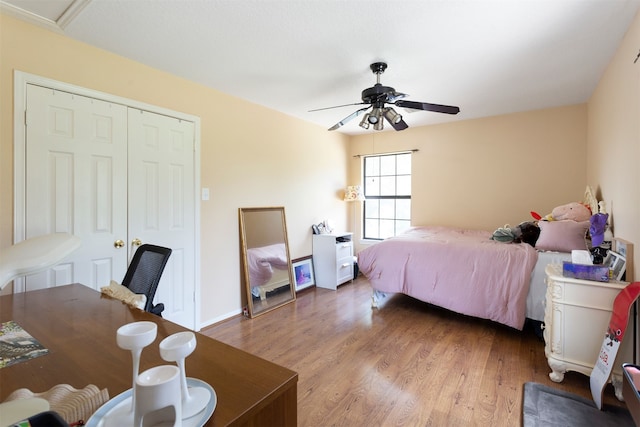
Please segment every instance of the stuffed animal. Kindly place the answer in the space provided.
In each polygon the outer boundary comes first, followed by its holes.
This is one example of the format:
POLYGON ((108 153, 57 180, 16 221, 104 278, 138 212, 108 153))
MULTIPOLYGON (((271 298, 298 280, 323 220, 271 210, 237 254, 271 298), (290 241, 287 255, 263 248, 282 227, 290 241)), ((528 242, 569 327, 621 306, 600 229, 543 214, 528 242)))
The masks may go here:
POLYGON ((555 221, 566 220, 572 220, 578 222, 586 221, 589 220, 592 214, 590 208, 583 204, 578 202, 572 202, 567 204, 555 207, 552 212, 543 217, 534 211, 530 212, 533 218, 537 220, 555 221))
POLYGON ((607 223, 609 215, 605 213, 597 213, 590 217, 590 225, 589 232, 591 236, 592 242, 592 246, 596 247, 600 245, 604 240, 604 235, 607 228, 607 223))
POLYGON ((565 220, 572 220, 577 222, 588 221, 592 214, 589 208, 583 204, 578 202, 574 202, 563 205, 554 208, 551 213, 551 217, 556 221, 565 220))
POLYGON ((524 222, 515 227, 510 227, 508 224, 503 227, 497 229, 490 239, 505 243, 519 243, 523 242, 535 247, 535 244, 540 234, 540 230, 536 223, 532 222, 524 222))
POLYGON ((519 227, 521 230, 521 234, 520 241, 528 244, 534 247, 539 237, 540 233, 540 229, 536 222, 524 222, 519 225, 519 227))

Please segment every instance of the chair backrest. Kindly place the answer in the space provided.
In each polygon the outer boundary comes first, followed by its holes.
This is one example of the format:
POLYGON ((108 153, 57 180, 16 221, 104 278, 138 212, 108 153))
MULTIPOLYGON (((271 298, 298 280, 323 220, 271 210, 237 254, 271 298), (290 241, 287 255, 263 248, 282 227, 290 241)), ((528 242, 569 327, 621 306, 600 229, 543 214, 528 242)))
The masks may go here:
POLYGON ((122 285, 128 288, 134 293, 146 295, 147 299, 145 307, 145 311, 151 312, 153 305, 153 300, 164 269, 172 250, 169 248, 148 244, 143 244, 136 251, 123 280, 122 285))

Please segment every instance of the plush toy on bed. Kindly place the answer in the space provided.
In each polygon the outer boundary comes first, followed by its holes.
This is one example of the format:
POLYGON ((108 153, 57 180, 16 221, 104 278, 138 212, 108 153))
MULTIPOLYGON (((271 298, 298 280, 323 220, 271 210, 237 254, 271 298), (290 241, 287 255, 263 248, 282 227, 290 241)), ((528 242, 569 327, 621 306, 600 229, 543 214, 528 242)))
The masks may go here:
POLYGON ((508 224, 503 227, 497 229, 493 234, 491 239, 494 240, 505 243, 527 243, 534 247, 540 233, 540 230, 536 223, 532 222, 524 222, 515 227, 509 227, 508 224))
POLYGON ((604 240, 604 236, 607 229, 607 224, 609 215, 605 213, 597 213, 590 217, 590 224, 589 233, 591 237, 593 247, 599 246, 604 240))
POLYGON ((577 202, 574 202, 559 206, 553 209, 551 213, 552 218, 556 221, 567 220, 572 220, 578 222, 584 221, 588 221, 592 215, 591 211, 588 207, 581 203, 577 202))
POLYGON ((592 214, 590 208, 583 204, 578 202, 572 202, 567 204, 555 207, 550 214, 548 214, 543 218, 535 212, 531 212, 531 215, 537 220, 555 221, 568 220, 572 220, 577 222, 588 221, 592 214))

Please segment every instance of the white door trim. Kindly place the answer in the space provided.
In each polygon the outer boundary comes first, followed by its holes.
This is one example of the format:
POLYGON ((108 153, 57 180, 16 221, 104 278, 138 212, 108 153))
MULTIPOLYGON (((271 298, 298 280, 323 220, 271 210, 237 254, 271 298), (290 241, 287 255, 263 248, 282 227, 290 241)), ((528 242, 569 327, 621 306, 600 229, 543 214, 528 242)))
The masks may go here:
MULTIPOLYGON (((27 89, 27 85, 31 84, 124 105, 130 107, 193 122, 194 126, 194 171, 195 175, 194 192, 194 221, 195 225, 194 246, 195 267, 194 320, 195 329, 200 331, 200 297, 201 293, 200 282, 200 161, 201 134, 200 118, 192 115, 171 110, 137 101, 98 91, 15 70, 14 75, 14 197, 14 244, 25 240, 26 218, 26 201, 25 197, 26 181, 26 129, 25 124, 27 89)), ((14 292, 24 290, 24 281, 17 278, 14 282, 14 292)))

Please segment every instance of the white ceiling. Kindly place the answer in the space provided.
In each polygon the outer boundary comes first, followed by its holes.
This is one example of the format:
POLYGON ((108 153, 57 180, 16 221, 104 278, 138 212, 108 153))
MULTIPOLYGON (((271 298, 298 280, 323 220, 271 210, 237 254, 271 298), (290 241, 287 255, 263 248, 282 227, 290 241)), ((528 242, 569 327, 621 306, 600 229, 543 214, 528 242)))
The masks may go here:
MULTIPOLYGON (((316 112, 307 110, 360 102, 361 91, 377 82, 368 65, 379 60, 390 64, 380 82, 408 95, 407 100, 460 106, 461 113, 456 116, 422 111, 399 110, 410 127, 587 102, 639 8, 640 0, 221 0, 0 0, 3 11, 61 32, 70 37, 182 77, 327 128, 361 107, 351 106, 316 112)), ((338 130, 348 134, 363 133, 356 118, 338 130)))

